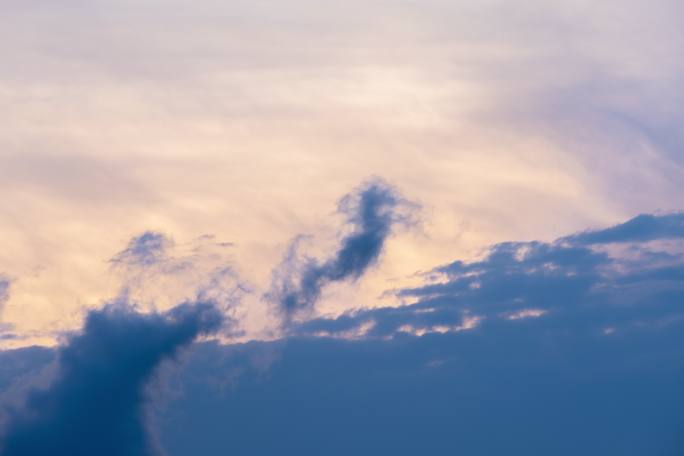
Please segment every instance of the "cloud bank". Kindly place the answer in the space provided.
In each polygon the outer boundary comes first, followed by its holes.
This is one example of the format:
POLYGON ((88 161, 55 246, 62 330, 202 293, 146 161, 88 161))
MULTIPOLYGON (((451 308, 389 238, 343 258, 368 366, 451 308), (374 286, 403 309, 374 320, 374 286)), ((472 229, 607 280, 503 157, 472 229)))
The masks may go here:
POLYGON ((625 223, 603 230, 589 231, 562 238, 554 242, 508 242, 494 245, 481 260, 469 263, 458 261, 436 268, 430 275, 430 283, 416 288, 399 290, 396 295, 410 302, 407 306, 352 311, 334 319, 313 319, 299 325, 300 334, 338 336, 362 331, 365 337, 392 337, 402 332, 418 334, 464 330, 475 325, 494 325, 529 318, 539 319, 539 325, 567 325, 569 331, 591 334, 610 334, 671 324, 684 320, 684 285, 681 280, 684 275, 684 214, 656 215, 641 215, 625 223))
POLYGON ((287 340, 230 346, 198 346, 184 375, 186 394, 169 414, 164 436, 174 456, 196 451, 209 456, 230 452, 263 456, 277 453, 347 455, 450 453, 482 456, 494 454, 621 455, 639 456, 647 454, 679 455, 684 447, 684 394, 684 233, 681 229, 684 214, 642 215, 611 228, 582 232, 550 242, 508 242, 495 245, 477 261, 456 261, 433 269, 424 286, 396 291, 410 303, 398 308, 362 309, 334 318, 318 318, 295 324, 287 340), (279 358, 264 373, 259 362, 268 351, 278 350, 279 358), (217 388, 221 378, 229 386, 217 388))
MULTIPOLYGON (((290 282, 296 294, 311 286, 313 299, 303 300, 281 341, 223 345, 216 341, 193 344, 177 380, 181 392, 167 408, 153 412, 158 432, 149 432, 146 388, 160 363, 203 334, 215 333, 226 317, 211 304, 187 304, 163 313, 141 314, 126 306, 111 306, 89 314, 83 331, 57 352, 58 374, 51 387, 30 392, 25 407, 11 410, 5 429, 4 453, 10 456, 48 454, 56 447, 68 454, 156 455, 162 446, 170 456, 241 454, 264 456, 279 453, 313 455, 453 453, 474 456, 502 454, 606 455, 680 454, 682 447, 684 363, 684 213, 642 215, 615 226, 572 234, 553 241, 505 242, 494 245, 473 261, 455 260, 426 272, 424 285, 393 291, 404 303, 401 307, 357 308, 334 318, 308 317, 325 285, 337 280, 356 280, 376 261, 395 224, 409 221, 384 186, 368 185, 341 201, 350 226, 334 255, 323 261, 299 259, 290 282), (317 279, 310 283, 301 279, 308 274, 317 279)), ((7 377, 25 375, 51 360, 47 353, 30 349, 0 355, 7 368, 0 370, 0 386, 9 384, 7 377)), ((132 260, 144 269, 167 262, 171 255, 155 262, 132 260)))

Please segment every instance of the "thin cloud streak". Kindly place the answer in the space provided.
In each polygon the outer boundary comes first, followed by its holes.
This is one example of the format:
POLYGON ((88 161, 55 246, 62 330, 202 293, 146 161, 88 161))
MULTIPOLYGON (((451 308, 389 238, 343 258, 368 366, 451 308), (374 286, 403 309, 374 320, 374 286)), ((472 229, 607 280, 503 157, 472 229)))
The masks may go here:
POLYGON ((386 240, 398 226, 406 226, 412 224, 417 206, 404 199, 398 191, 381 180, 375 178, 340 200, 337 211, 343 215, 350 232, 341 239, 339 248, 331 257, 323 261, 308 257, 302 258, 298 252, 300 238, 293 240, 281 265, 273 271, 273 279, 270 291, 266 294, 266 298, 274 303, 286 322, 300 314, 309 314, 314 310, 324 288, 331 283, 358 280, 371 267, 376 264, 382 253, 386 240))

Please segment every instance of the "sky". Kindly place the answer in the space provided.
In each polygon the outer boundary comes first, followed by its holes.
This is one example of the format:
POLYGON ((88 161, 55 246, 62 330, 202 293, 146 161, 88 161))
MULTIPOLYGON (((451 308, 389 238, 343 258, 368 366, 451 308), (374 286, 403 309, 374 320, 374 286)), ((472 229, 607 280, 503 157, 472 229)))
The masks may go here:
POLYGON ((43 454, 161 455, 214 454, 401 454, 450 451, 455 454, 679 455, 684 449, 683 381, 684 175, 684 4, 673 0, 637 1, 373 0, 320 3, 312 1, 4 0, 0 7, 0 312, 0 450, 9 456, 43 454))

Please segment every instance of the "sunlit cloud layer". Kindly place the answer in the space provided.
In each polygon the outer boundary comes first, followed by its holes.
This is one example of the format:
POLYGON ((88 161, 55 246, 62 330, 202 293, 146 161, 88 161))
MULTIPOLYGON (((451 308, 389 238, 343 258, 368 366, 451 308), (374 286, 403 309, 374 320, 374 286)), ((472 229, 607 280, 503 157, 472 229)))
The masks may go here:
MULTIPOLYGON (((260 290, 267 289, 271 271, 295 234, 315 233, 335 246, 338 223, 329 216, 338 198, 370 176, 381 176, 424 207, 423 229, 392 238, 384 261, 354 288, 333 289, 326 300, 331 309, 343 310, 349 300, 371 306, 388 289, 414 283, 412 275, 458 256, 472 258, 489 244, 510 239, 552 239, 572 231, 613 224, 642 212, 679 210, 681 197, 682 46, 682 5, 676 1, 546 2, 363 2, 328 5, 299 0, 284 2, 234 2, 82 1, 9 1, 0 6, 0 47, 4 63, 0 78, 0 190, 1 271, 14 279, 3 319, 32 340, 49 343, 54 332, 79 326, 85 308, 97 307, 120 292, 121 282, 109 261, 135 236, 147 231, 161 232, 185 246, 206 235, 233 244, 230 264, 244 281, 260 290)), ((252 299, 254 326, 262 325, 267 313, 257 298, 252 299)))

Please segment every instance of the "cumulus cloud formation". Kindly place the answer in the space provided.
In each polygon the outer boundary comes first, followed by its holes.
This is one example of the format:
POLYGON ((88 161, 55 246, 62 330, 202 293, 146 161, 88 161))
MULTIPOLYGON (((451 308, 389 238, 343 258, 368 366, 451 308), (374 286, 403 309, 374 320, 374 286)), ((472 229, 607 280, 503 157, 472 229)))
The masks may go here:
POLYGON ((416 334, 459 331, 481 325, 494 325, 526 319, 539 319, 541 324, 568 326, 568 330, 607 335, 619 332, 670 324, 684 319, 684 285, 681 280, 684 275, 684 251, 682 223, 684 214, 657 215, 641 215, 625 223, 603 230, 590 231, 562 238, 554 242, 508 242, 494 245, 481 260, 469 263, 458 261, 435 269, 431 274, 433 281, 421 287, 399 290, 397 295, 413 303, 403 307, 357 310, 333 319, 315 319, 298 325, 303 334, 335 335, 358 334, 360 330, 367 337, 390 337, 402 332, 416 334), (670 241, 663 245, 653 241, 670 241))
POLYGON ((82 455, 151 456, 159 453, 156 443, 149 432, 145 414, 146 388, 162 361, 173 358, 181 348, 187 346, 199 336, 213 333, 220 328, 223 320, 222 315, 212 303, 186 303, 164 313, 142 314, 125 304, 111 304, 101 310, 91 311, 88 315, 82 332, 71 337, 66 345, 59 350, 57 378, 46 390, 33 390, 29 394, 24 408, 11 410, 2 445, 2 454, 8 456, 26 456, 55 454, 82 455))
POLYGON ((301 237, 294 240, 289 248, 285 259, 273 273, 273 280, 271 291, 266 295, 269 300, 274 301, 287 322, 299 313, 311 312, 319 298, 324 287, 330 283, 358 279, 373 265, 377 262, 383 250, 385 243, 396 225, 405 225, 412 221, 412 212, 417 207, 403 198, 396 189, 379 179, 373 179, 339 201, 338 210, 345 218, 351 232, 342 238, 338 250, 329 258, 323 261, 308 257, 300 257, 298 250, 301 237))

